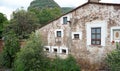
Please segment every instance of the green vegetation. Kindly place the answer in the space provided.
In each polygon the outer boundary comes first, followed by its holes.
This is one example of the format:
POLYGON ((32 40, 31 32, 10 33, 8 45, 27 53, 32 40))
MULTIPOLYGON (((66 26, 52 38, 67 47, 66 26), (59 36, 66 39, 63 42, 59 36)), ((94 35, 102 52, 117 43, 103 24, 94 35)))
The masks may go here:
POLYGON ((2 33, 6 24, 8 23, 8 21, 4 14, 2 13, 0 13, 0 40, 2 37, 2 33))
POLYGON ((28 40, 26 45, 24 45, 26 46, 22 48, 21 51, 17 53, 17 57, 15 61, 13 70, 16 71, 80 71, 80 67, 78 66, 76 60, 71 56, 70 56, 66 59, 62 59, 58 58, 51 60, 51 59, 46 57, 45 53, 43 51, 43 44, 41 40, 39 35, 37 36, 34 34, 32 34, 30 38, 28 40))
POLYGON ((49 22, 53 20, 61 15, 61 9, 57 3, 52 0, 34 0, 34 2, 33 0, 28 8, 28 11, 32 12, 36 15, 39 20, 40 26, 41 27, 45 25, 49 22))
POLYGON ((108 55, 106 59, 106 61, 111 71, 119 71, 120 69, 120 47, 117 42, 117 49, 116 49, 109 54, 108 55))
MULTIPOLYGON (((72 56, 70 56, 66 59, 59 59, 61 58, 52 59, 48 58, 43 51, 43 44, 40 36, 36 36, 36 34, 32 34, 30 37, 29 35, 37 29, 45 25, 49 22, 60 16, 62 13, 60 6, 52 0, 33 0, 35 1, 31 2, 30 6, 28 9, 28 11, 23 10, 22 8, 17 10, 13 12, 12 17, 10 21, 8 21, 4 15, 5 14, 0 13, 0 36, 1 38, 3 33, 4 35, 3 34, 4 40, 4 48, 2 52, 1 54, 0 52, 0 67, 5 68, 12 68, 13 70, 14 71, 80 71, 80 69, 75 60, 72 56), (26 39, 28 40, 25 46, 20 50, 20 46, 19 41, 20 40, 22 39, 26 39)), ((71 9, 65 8, 63 9, 66 11, 70 10, 71 9), (68 10, 65 10, 66 9, 68 10)))
POLYGON ((5 45, 1 54, 1 55, 0 59, 1 58, 0 62, 1 66, 7 68, 11 68, 13 64, 16 54, 19 50, 20 48, 20 46, 18 38, 14 32, 9 30, 9 32, 5 33, 4 36, 4 43, 5 45))
POLYGON ((62 12, 63 14, 68 12, 74 9, 71 7, 62 7, 62 12))
POLYGON ((4 32, 5 33, 9 31, 10 29, 14 30, 17 35, 19 38, 20 39, 25 39, 29 37, 29 33, 30 35, 33 30, 34 32, 36 28, 37 29, 39 27, 39 23, 37 22, 39 22, 37 17, 36 17, 34 13, 25 11, 26 10, 20 9, 18 10, 14 12, 13 11, 12 20, 11 18, 10 23, 6 28, 4 32))
POLYGON ((61 8, 54 0, 34 0, 34 2, 33 0, 28 8, 28 11, 35 13, 39 20, 39 22, 41 26, 41 27, 45 25, 49 22, 57 18, 62 14, 66 13, 72 10, 74 8, 65 7, 61 8))
POLYGON ((60 8, 60 6, 53 0, 35 0, 31 2, 29 8, 28 6, 28 10, 35 8, 35 9, 39 9, 52 8, 60 8))
POLYGON ((76 60, 70 55, 69 55, 67 59, 63 59, 57 58, 52 61, 50 65, 51 65, 49 71, 80 71, 80 68, 77 64, 76 60))
POLYGON ((34 34, 32 34, 28 40, 26 44, 21 50, 21 51, 17 53, 17 57, 14 64, 14 71, 47 71, 45 70, 48 62, 46 61, 48 61, 44 54, 43 49, 43 45, 39 36, 37 36, 34 34))
POLYGON ((51 9, 48 8, 41 10, 38 15, 39 19, 39 23, 41 24, 41 27, 45 25, 49 22, 53 20, 58 17, 59 17, 59 16, 61 13, 59 9, 57 8, 55 8, 51 9))

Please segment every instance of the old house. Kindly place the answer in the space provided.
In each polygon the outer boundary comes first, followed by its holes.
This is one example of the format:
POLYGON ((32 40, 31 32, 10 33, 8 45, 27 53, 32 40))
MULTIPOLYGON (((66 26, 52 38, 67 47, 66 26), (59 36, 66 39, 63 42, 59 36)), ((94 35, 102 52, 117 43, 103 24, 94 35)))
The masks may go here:
MULTIPOLYGON (((102 3, 96 0, 89 0, 88 2, 67 13, 52 21, 45 26, 36 31, 36 32, 41 34, 46 46, 45 47, 45 51, 49 52, 48 53, 48 56, 53 57, 57 55, 63 58, 67 57, 69 53, 70 54, 73 55, 81 65, 84 68, 89 69, 89 67, 95 69, 95 71, 97 71, 102 68, 105 67, 104 60, 106 56, 106 54, 110 52, 114 49, 116 48, 116 42, 120 42, 120 4, 102 3)), ((94 71, 93 69, 92 71, 94 71)))

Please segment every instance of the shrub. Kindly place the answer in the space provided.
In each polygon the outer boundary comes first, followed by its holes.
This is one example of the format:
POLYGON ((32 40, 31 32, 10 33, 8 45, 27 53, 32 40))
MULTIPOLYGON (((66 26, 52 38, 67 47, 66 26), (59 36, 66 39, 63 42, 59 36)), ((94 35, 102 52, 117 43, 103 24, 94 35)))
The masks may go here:
POLYGON ((16 71, 45 71, 45 69, 48 64, 47 58, 45 56, 43 50, 43 45, 39 36, 37 36, 34 34, 32 34, 28 40, 25 46, 25 47, 22 48, 20 52, 17 53, 17 57, 15 61, 13 70, 16 71))
POLYGON ((2 52, 0 56, 1 56, 0 59, 1 59, 1 63, 2 67, 11 68, 13 64, 16 54, 19 50, 20 48, 19 40, 15 33, 13 32, 15 31, 10 31, 4 34, 5 39, 4 37, 4 42, 5 44, 2 52))
POLYGON ((80 71, 80 68, 77 64, 76 60, 70 55, 70 57, 69 55, 67 59, 63 59, 57 58, 56 59, 52 61, 50 71, 80 71))
POLYGON ((107 55, 106 61, 109 67, 112 71, 120 71, 120 46, 117 45, 117 49, 112 51, 111 53, 107 55))

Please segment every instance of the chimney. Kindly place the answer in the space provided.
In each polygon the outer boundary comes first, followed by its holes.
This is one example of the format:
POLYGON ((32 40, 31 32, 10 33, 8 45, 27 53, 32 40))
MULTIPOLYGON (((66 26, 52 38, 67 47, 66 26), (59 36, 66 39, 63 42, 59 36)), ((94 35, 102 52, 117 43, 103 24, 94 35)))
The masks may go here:
POLYGON ((100 0, 89 0, 89 2, 94 2, 99 3, 100 0))

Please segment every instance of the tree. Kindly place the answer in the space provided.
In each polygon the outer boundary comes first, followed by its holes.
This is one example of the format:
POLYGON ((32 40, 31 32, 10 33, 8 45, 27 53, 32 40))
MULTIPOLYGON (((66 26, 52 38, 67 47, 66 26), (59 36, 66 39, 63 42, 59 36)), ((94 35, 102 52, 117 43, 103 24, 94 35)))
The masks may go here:
POLYGON ((44 54, 43 49, 43 44, 40 38, 40 36, 36 36, 35 34, 32 34, 28 40, 25 46, 25 47, 22 48, 20 52, 17 53, 17 57, 14 64, 14 71, 47 71, 45 69, 48 64, 47 59, 44 54))
POLYGON ((119 71, 120 69, 120 46, 117 45, 117 49, 112 51, 111 53, 107 55, 106 61, 108 65, 111 70, 112 71, 119 71))
POLYGON ((41 25, 42 26, 46 25, 47 23, 55 19, 61 15, 61 12, 59 8, 55 8, 51 9, 47 8, 42 10, 41 10, 38 16, 39 18, 39 22, 41 25))
POLYGON ((39 20, 39 24, 42 25, 39 27, 41 27, 45 25, 49 22, 57 18, 61 15, 61 11, 60 8, 54 7, 56 8, 52 8, 38 9, 34 8, 29 11, 35 13, 39 20))
POLYGON ((28 11, 35 13, 39 20, 39 22, 41 26, 41 27, 45 25, 49 22, 55 19, 61 15, 61 9, 59 5, 53 0, 34 0, 34 2, 33 0, 28 8, 28 11))
POLYGON ((31 34, 31 32, 36 30, 39 26, 38 21, 39 23, 38 19, 34 13, 30 12, 28 12, 22 9, 20 9, 16 10, 14 13, 13 11, 12 19, 10 21, 10 25, 6 28, 6 32, 10 30, 11 29, 13 29, 17 35, 18 35, 20 39, 25 39, 29 37, 29 34, 31 34))
POLYGON ((2 38, 2 34, 4 27, 7 22, 7 19, 4 14, 0 13, 0 38, 2 38))
POLYGON ((1 58, 1 62, 3 67, 11 68, 13 64, 16 54, 20 49, 19 39, 18 38, 14 32, 12 31, 10 31, 4 34, 4 43, 5 43, 2 54, 1 58))

